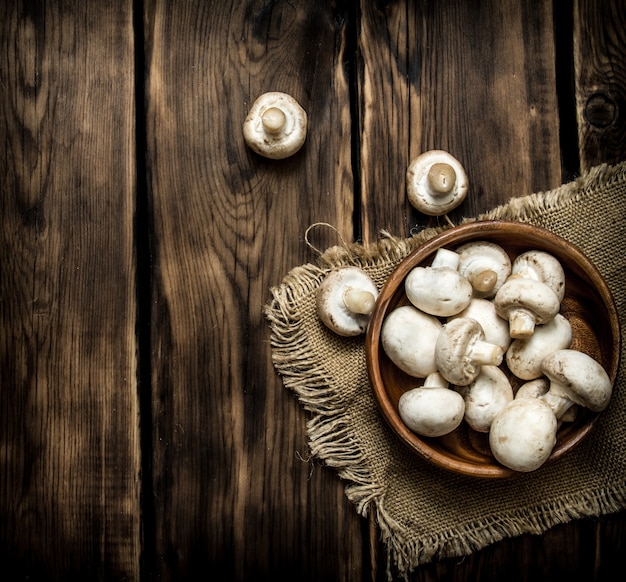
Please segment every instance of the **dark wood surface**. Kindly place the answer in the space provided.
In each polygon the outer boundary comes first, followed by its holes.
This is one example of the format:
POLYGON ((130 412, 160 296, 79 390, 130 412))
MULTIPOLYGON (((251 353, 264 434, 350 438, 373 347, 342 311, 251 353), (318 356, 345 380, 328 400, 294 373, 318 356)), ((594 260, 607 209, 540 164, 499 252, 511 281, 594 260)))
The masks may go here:
MULTIPOLYGON (((0 476, 0 563, 14 568, 16 580, 160 580, 219 579, 386 580, 386 556, 374 521, 358 517, 334 471, 309 456, 306 435, 307 414, 282 384, 272 365, 268 326, 261 313, 270 291, 293 266, 316 260, 303 235, 312 222, 329 222, 345 240, 375 241, 381 228, 401 237, 438 220, 419 215, 408 205, 403 178, 409 161, 424 149, 441 148, 452 152, 468 170, 471 186, 467 201, 449 217, 473 216, 518 195, 555 188, 596 164, 626 159, 626 6, 619 0, 382 2, 248 2, 129 0, 98 2, 6 0, 0 4, 0 476), (273 89, 291 93, 309 113, 309 137, 301 152, 281 162, 263 159, 246 148, 240 130, 248 108, 259 94, 273 89)), ((411 574, 414 581, 543 580, 610 580, 626 548, 626 512, 560 525, 541 535, 506 539, 468 557, 424 565, 411 574)), ((329 228, 311 232, 311 241, 319 250, 337 242, 338 234, 329 228)))

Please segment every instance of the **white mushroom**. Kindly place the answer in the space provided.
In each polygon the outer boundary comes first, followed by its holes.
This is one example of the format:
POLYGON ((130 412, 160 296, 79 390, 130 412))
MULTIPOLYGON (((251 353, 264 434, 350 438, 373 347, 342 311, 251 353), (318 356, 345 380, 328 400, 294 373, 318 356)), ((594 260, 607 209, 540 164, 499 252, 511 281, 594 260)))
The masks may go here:
POLYGON ((531 337, 534 332, 536 325, 546 323, 555 317, 561 307, 558 297, 552 289, 540 281, 511 275, 499 290, 494 299, 494 304, 499 315, 509 321, 509 329, 512 339, 531 337))
POLYGON ((465 386, 471 383, 478 375, 482 365, 491 365, 498 366, 502 361, 504 350, 499 346, 486 342, 483 330, 479 323, 475 320, 470 318, 455 318, 446 323, 439 334, 435 347, 435 362, 437 369, 448 382, 457 386, 465 386))
POLYGON ((387 315, 381 327, 381 343, 384 351, 391 361, 404 372, 415 377, 424 378, 437 371, 435 363, 435 344, 443 324, 435 317, 427 314, 410 305, 405 305, 396 308, 387 315))
POLYGON ((410 271, 405 279, 405 292, 410 302, 419 309, 431 315, 446 317, 453 315, 466 308, 472 297, 472 288, 468 280, 457 271, 458 256, 455 252, 439 248, 430 266, 421 266, 415 267, 410 271))
POLYGON ((559 299, 559 303, 563 300, 565 291, 565 273, 559 260, 548 252, 536 250, 530 250, 521 254, 514 259, 511 269, 511 274, 514 275, 539 281, 545 284, 553 290, 559 299))
POLYGON ((495 417, 514 397, 512 387, 505 373, 498 366, 486 365, 481 367, 480 372, 473 382, 467 386, 461 386, 455 389, 463 396, 465 403, 465 410, 464 419, 471 428, 479 432, 488 432, 495 417))
POLYGON ((487 299, 479 298, 474 297, 463 311, 449 318, 465 317, 474 319, 478 321, 483 329, 485 336, 485 341, 500 346, 505 352, 512 341, 510 335, 508 321, 499 316, 496 311, 493 302, 487 299))
POLYGON ((574 403, 596 412, 604 410, 608 404, 612 394, 612 386, 609 376, 601 364, 585 353, 570 349, 561 349, 553 352, 544 358, 542 365, 542 371, 550 379, 550 387, 548 391, 542 398, 550 406, 557 418, 562 418, 565 413, 574 403))
MULTIPOLYGON (((550 381, 544 376, 528 381, 519 387, 515 395, 515 398, 542 398, 548 391, 550 387, 550 381)), ((561 413, 561 416, 557 417, 558 425, 559 426, 564 422, 572 422, 576 419, 580 405, 575 404, 575 403, 561 413)))
POLYGON ((400 417, 410 430, 420 435, 430 437, 438 437, 449 433, 456 429, 463 421, 465 406, 462 396, 456 392, 448 388, 448 383, 437 372, 426 377, 423 386, 411 389, 401 395, 398 405, 400 417))
POLYGON ((523 383, 518 389, 515 394, 515 398, 539 398, 546 394, 549 388, 549 382, 547 378, 543 376, 523 383))
POLYGON ((265 157, 273 159, 283 159, 296 153, 305 142, 307 133, 307 116, 305 111, 293 97, 281 92, 268 92, 260 96, 251 107, 243 125, 244 138, 248 146, 257 153, 265 157))
POLYGON ((431 150, 420 155, 411 162, 407 170, 406 178, 408 199, 412 206, 422 213, 432 216, 441 216, 456 207, 465 199, 468 188, 468 179, 464 169, 460 162, 446 151, 438 150, 431 150))
POLYGON ((542 375, 541 365, 544 358, 553 351, 570 347, 572 340, 572 331, 570 323, 562 314, 558 313, 552 320, 545 324, 537 326, 532 336, 527 339, 514 339, 506 352, 506 362, 509 369, 514 375, 523 380, 530 380, 538 378, 542 375))
POLYGON ((474 296, 481 298, 492 298, 510 275, 512 267, 510 257, 502 247, 490 241, 471 241, 455 249, 459 256, 459 272, 470 281, 474 290, 474 296))
POLYGON ((538 469, 549 457, 556 443, 557 420, 550 406, 543 399, 525 397, 513 399, 493 420, 489 434, 489 442, 491 451, 498 462, 514 471, 527 472, 538 469))
POLYGON ((319 318, 329 329, 342 336, 355 336, 364 333, 370 320, 378 293, 377 287, 366 273, 358 267, 344 267, 330 272, 321 283, 316 294, 316 305, 319 318))

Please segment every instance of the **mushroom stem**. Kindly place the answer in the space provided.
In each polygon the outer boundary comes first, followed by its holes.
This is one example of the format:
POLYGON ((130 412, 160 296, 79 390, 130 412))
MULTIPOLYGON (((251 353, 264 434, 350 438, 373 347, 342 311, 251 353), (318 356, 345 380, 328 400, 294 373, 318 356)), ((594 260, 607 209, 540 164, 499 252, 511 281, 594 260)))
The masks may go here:
POLYGON ((556 417, 559 421, 563 416, 574 404, 572 400, 566 397, 557 394, 553 383, 552 389, 544 394, 541 398, 551 407, 556 417))
POLYGON ((511 338, 524 339, 531 337, 533 335, 536 323, 535 318, 527 309, 519 308, 510 312, 509 317, 509 326, 511 338))
POLYGON ((355 288, 348 288, 344 293, 343 298, 346 308, 353 313, 368 315, 373 311, 376 299, 373 293, 363 290, 355 288))
POLYGON ((439 162, 432 165, 428 172, 428 183, 433 195, 438 195, 447 194, 453 190, 456 182, 456 173, 454 169, 450 164, 439 162))
POLYGON ((284 112, 277 107, 270 107, 262 114, 261 118, 264 130, 272 134, 280 133, 286 122, 286 116, 284 112))
POLYGON ((498 276, 495 271, 490 269, 486 269, 474 275, 470 278, 470 282, 473 288, 480 293, 485 293, 491 291, 494 287, 498 280, 498 276))
POLYGON ((426 377, 424 381, 424 387, 431 387, 448 388, 449 384, 442 375, 438 372, 433 372, 426 377))
POLYGON ((472 345, 470 351, 470 358, 476 365, 489 365, 498 366, 502 363, 504 352, 502 347, 483 340, 476 340, 472 345))

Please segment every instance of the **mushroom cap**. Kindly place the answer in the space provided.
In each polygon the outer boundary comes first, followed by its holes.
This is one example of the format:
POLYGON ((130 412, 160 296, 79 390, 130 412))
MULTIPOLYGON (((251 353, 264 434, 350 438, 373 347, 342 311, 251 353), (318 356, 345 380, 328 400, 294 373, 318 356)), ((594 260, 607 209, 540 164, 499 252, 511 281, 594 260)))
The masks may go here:
POLYGON ((572 331, 570 322, 562 314, 557 313, 553 319, 546 323, 536 327, 532 336, 526 339, 516 339, 512 341, 506 353, 506 362, 509 369, 516 377, 525 380, 532 380, 538 378, 542 375, 542 362, 545 357, 555 350, 569 348, 572 341, 572 331))
POLYGON ((482 364, 497 365, 501 363, 504 351, 500 346, 486 342, 483 330, 479 322, 471 318, 453 318, 443 326, 435 345, 435 364, 441 375, 452 384, 459 386, 465 386, 471 383, 478 375, 482 364))
POLYGON ((401 395, 398 404, 399 415, 410 430, 423 436, 432 437, 438 437, 450 433, 460 425, 464 417, 465 404, 462 396, 449 388, 436 386, 423 386, 409 390, 401 395))
POLYGON ((407 169, 406 178, 408 199, 412 206, 422 213, 432 216, 440 216, 458 206, 465 199, 468 188, 468 180, 465 170, 459 161, 446 151, 440 150, 431 150, 421 154, 411 161, 407 169))
POLYGON ((459 256, 459 272, 471 282, 474 290, 474 296, 481 298, 492 298, 511 274, 512 266, 510 257, 502 247, 490 241, 477 241, 468 242, 455 249, 459 256))
POLYGON ((386 316, 381 328, 381 343, 384 351, 391 361, 400 369, 410 376, 425 378, 438 370, 435 364, 435 344, 443 324, 435 317, 425 313, 410 305, 404 305, 394 309, 386 316))
POLYGON ((511 267, 511 274, 537 280, 545 284, 553 290, 559 299, 559 301, 563 301, 565 290, 565 274, 562 266, 558 259, 546 251, 534 250, 529 250, 517 256, 514 260, 511 267))
POLYGON ((514 471, 527 472, 538 469, 549 457, 556 443, 557 420, 551 408, 543 400, 535 398, 522 398, 512 400, 493 420, 489 434, 489 442, 492 453, 498 462, 514 471))
POLYGON ((359 290, 364 291, 372 295, 374 300, 378 297, 378 291, 376 286, 368 275, 361 269, 357 267, 345 267, 329 272, 318 288, 316 296, 316 304, 318 316, 327 327, 339 335, 344 336, 356 336, 364 333, 371 318, 371 313, 360 313, 351 310, 346 303, 344 295, 351 290, 359 290))
POLYGON ((457 314, 449 318, 465 317, 474 319, 478 321, 483 329, 486 341, 497 345, 506 351, 512 340, 509 333, 509 326, 508 321, 499 316, 496 311, 493 302, 488 299, 473 297, 467 307, 457 314))
POLYGON ((437 249, 430 266, 434 268, 437 267, 448 267, 454 270, 458 270, 459 262, 460 257, 457 252, 441 247, 437 249))
POLYGON ((539 398, 546 394, 549 388, 549 380, 543 376, 538 378, 527 381, 520 386, 515 394, 515 398, 539 398))
POLYGON ((600 412, 606 408, 612 395, 612 383, 606 371, 601 364, 587 354, 576 350, 568 349, 556 350, 545 357, 542 364, 542 372, 551 380, 550 389, 547 395, 555 395, 562 398, 566 398, 579 405, 590 409, 595 412, 600 412))
POLYGON ((432 315, 445 317, 453 315, 463 310, 470 302, 472 295, 472 288, 470 283, 457 271, 449 267, 414 267, 405 278, 405 292, 410 302, 420 310, 432 315))
POLYGON ((560 304, 558 297, 552 289, 542 282, 512 275, 497 292, 494 299, 494 304, 498 314, 509 321, 510 334, 512 338, 528 338, 534 333, 535 325, 546 323, 553 318, 559 312, 560 304))
POLYGON ((244 138, 248 146, 257 153, 265 157, 273 159, 283 159, 296 153, 305 142, 307 133, 307 113, 293 97, 285 93, 279 92, 267 92, 258 97, 251 107, 243 125, 244 138))
POLYGON ((465 420, 471 428, 479 432, 488 432, 495 417, 514 397, 512 387, 505 373, 496 366, 487 365, 481 367, 480 372, 473 382, 467 386, 458 387, 457 391, 463 396, 465 403, 465 420))

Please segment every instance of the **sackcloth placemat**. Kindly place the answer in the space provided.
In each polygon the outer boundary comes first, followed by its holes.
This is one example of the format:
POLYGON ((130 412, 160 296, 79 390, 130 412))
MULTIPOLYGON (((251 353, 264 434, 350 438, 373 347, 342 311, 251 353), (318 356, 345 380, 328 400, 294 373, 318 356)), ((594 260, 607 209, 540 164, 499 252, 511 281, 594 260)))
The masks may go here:
MULTIPOLYGON (((397 238, 382 232, 379 240, 371 245, 349 244, 331 247, 318 258, 318 263, 294 267, 272 291, 272 298, 263 311, 270 325, 273 363, 286 388, 294 391, 306 412, 310 452, 336 471, 345 482, 345 493, 361 516, 373 512, 387 550, 388 576, 406 576, 414 568, 435 559, 466 555, 502 539, 528 533, 539 534, 556 525, 583 518, 616 512, 626 508, 626 406, 625 341, 622 340, 621 362, 611 402, 583 443, 557 462, 511 479, 483 479, 459 475, 437 467, 418 457, 400 442, 380 416, 367 377, 364 337, 342 339, 325 328, 315 313, 315 296, 318 286, 331 269, 354 264, 368 272, 379 288, 399 262, 426 240, 450 226, 422 231, 409 238, 397 238)), ((626 328, 626 162, 614 166, 600 165, 577 179, 554 190, 516 198, 486 214, 462 221, 498 219, 527 222, 547 229, 577 245, 599 269, 614 296, 623 333, 626 328)))

